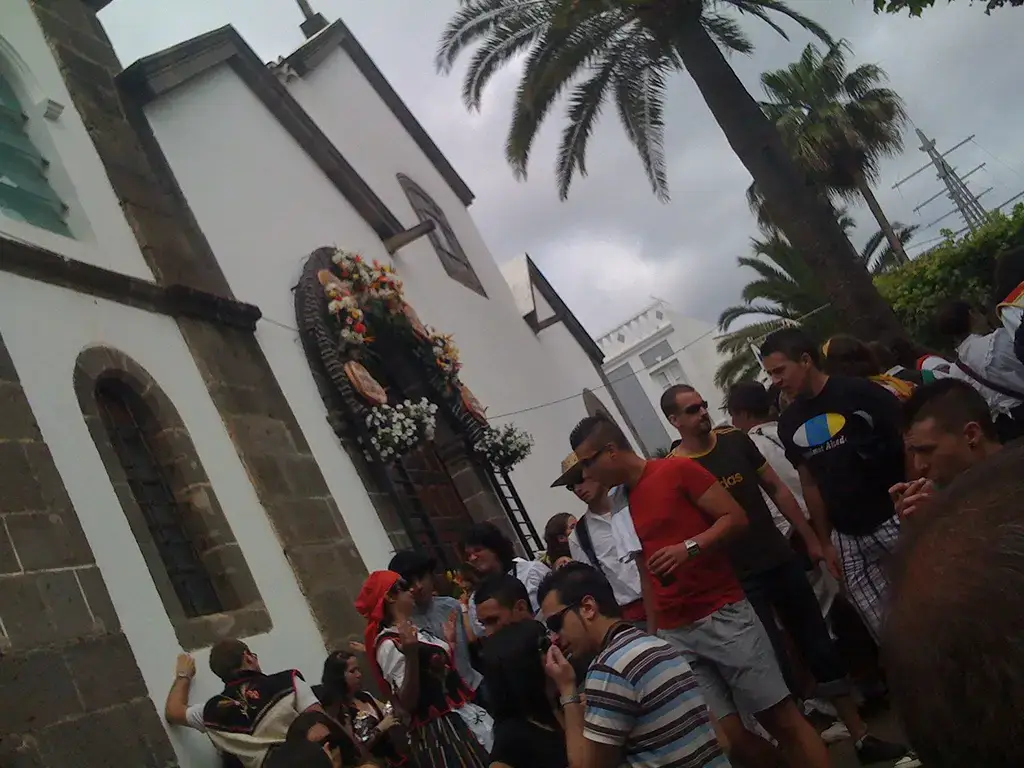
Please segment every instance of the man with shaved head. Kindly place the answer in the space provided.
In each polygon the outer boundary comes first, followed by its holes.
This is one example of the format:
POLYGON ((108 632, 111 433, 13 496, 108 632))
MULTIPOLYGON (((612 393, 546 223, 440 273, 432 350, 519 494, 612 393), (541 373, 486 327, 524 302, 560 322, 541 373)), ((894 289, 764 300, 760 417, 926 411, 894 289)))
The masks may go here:
POLYGON ((1015 444, 961 474, 933 500, 927 513, 904 533, 892 573, 892 590, 883 646, 891 693, 911 742, 928 768, 957 768, 1024 765, 1024 643, 1024 518, 1021 514, 1022 469, 1024 465, 1024 446, 1015 444))

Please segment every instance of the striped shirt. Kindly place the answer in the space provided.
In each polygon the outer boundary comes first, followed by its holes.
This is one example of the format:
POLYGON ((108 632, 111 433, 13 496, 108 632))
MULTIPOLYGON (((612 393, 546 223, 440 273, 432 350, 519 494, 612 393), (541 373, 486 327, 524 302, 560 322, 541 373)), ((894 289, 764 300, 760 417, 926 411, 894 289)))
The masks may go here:
POLYGON ((709 720, 709 714, 693 673, 680 654, 666 642, 632 627, 616 630, 611 640, 590 665, 584 685, 586 700, 584 736, 591 741, 623 748, 625 764, 634 768, 725 768, 730 764, 718 743, 709 720))

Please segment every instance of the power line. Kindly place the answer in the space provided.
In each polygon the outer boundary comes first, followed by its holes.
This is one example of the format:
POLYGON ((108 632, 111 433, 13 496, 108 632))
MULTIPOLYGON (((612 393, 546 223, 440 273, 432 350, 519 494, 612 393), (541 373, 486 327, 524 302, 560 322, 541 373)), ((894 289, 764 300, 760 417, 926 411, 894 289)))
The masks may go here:
MULTIPOLYGON (((581 397, 579 392, 567 396, 521 409, 492 416, 487 416, 488 420, 495 420, 530 412, 566 402, 581 397)), ((676 349, 670 350, 670 355, 676 355, 710 335, 716 332, 718 328, 713 328, 698 336, 676 349)), ((261 320, 273 325, 292 332, 298 334, 298 329, 264 315, 261 320)), ((613 381, 592 387, 586 387, 591 391, 606 389, 610 385, 626 379, 629 375, 625 375, 613 381)), ((651 364, 645 366, 638 371, 631 369, 630 373, 639 373, 660 365, 665 362, 664 356, 651 364)))

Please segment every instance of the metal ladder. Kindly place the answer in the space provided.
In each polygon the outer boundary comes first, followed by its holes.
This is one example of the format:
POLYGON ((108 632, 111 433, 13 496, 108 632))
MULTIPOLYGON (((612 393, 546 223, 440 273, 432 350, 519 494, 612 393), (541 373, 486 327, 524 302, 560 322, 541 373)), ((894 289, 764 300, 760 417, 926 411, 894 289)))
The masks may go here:
POLYGON ((533 559, 545 551, 546 546, 525 509, 524 505, 507 472, 494 470, 490 473, 498 496, 505 510, 507 516, 519 540, 526 552, 528 558, 533 559))

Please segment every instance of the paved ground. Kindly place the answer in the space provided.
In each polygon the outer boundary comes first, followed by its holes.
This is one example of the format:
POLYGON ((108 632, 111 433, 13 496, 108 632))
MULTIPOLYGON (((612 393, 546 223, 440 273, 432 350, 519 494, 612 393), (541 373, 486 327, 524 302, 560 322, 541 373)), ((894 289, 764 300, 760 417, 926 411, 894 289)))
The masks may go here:
MULTIPOLYGON (((871 731, 879 737, 899 741, 905 741, 904 737, 891 712, 869 720, 871 731)), ((860 764, 857 759, 854 751, 852 741, 844 741, 829 748, 833 763, 833 768, 860 768, 860 764)), ((878 763, 876 768, 890 768, 891 763, 878 763)))

